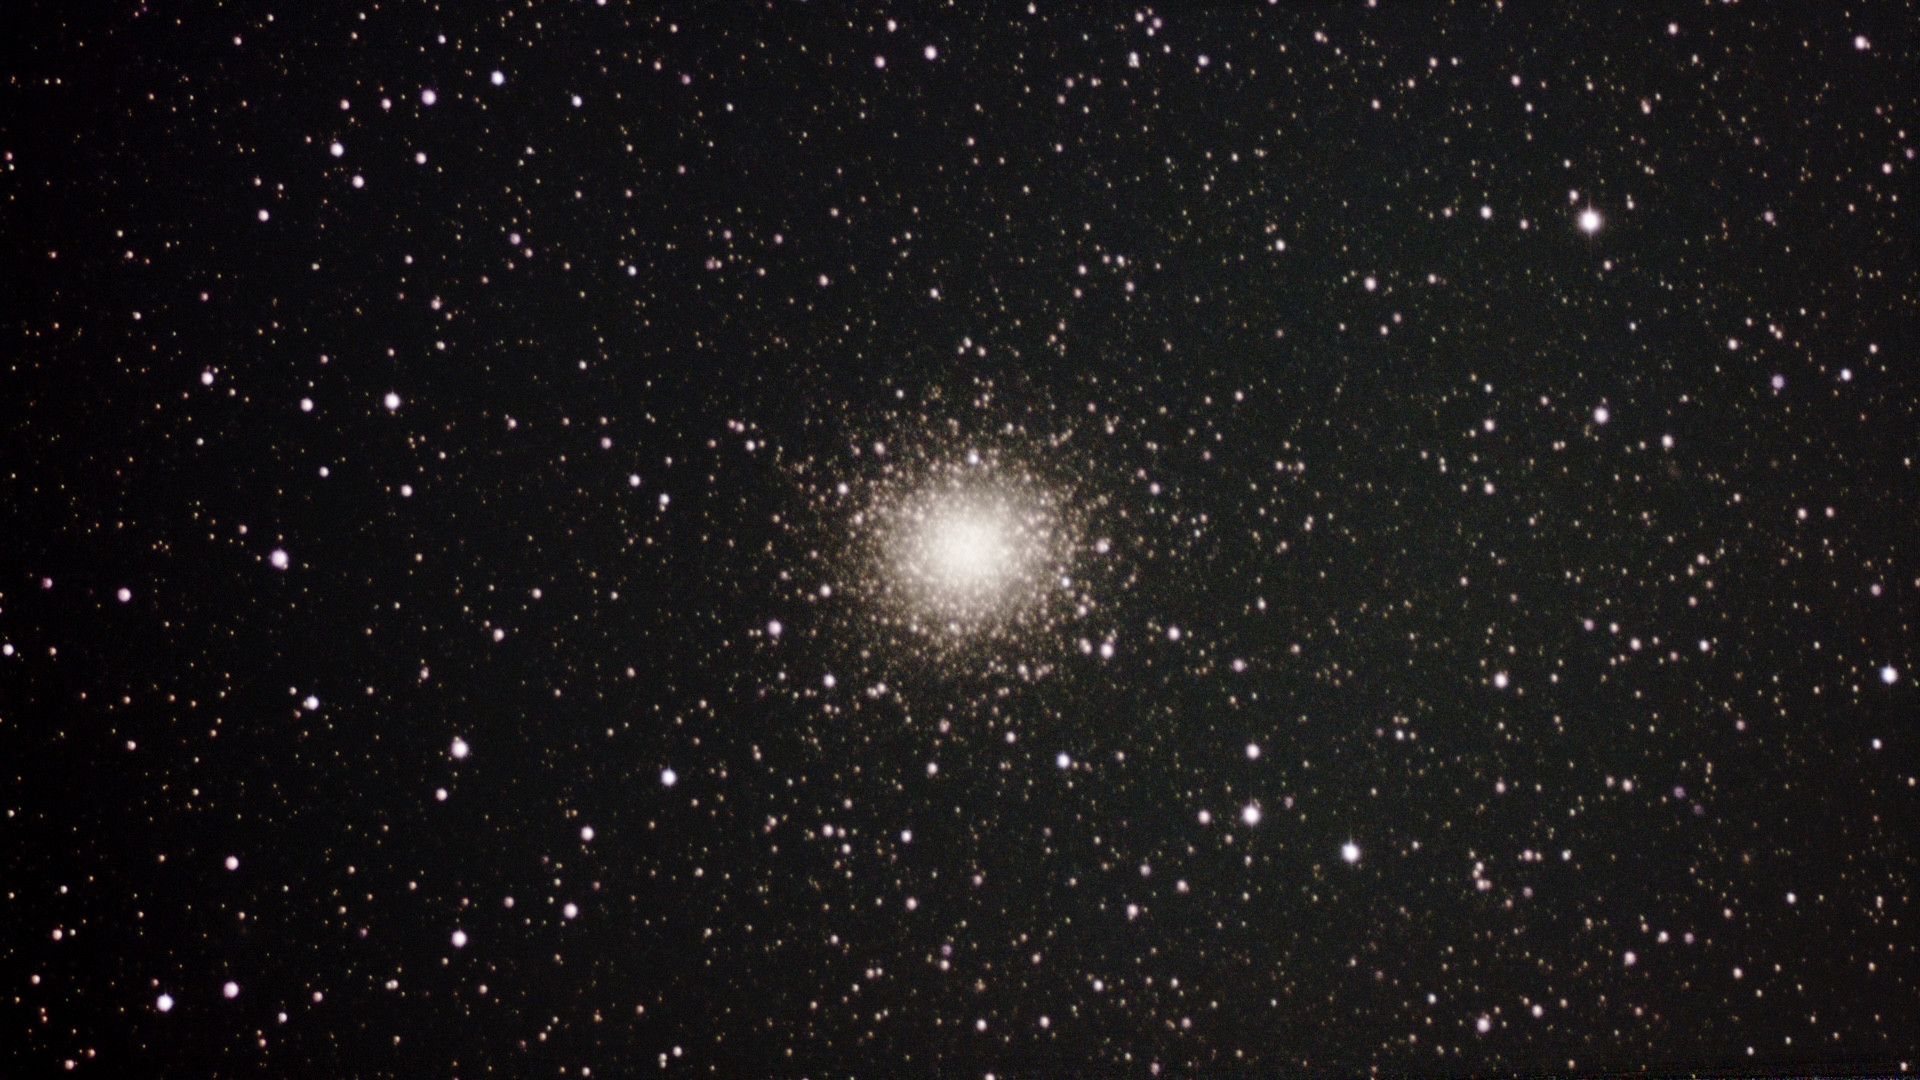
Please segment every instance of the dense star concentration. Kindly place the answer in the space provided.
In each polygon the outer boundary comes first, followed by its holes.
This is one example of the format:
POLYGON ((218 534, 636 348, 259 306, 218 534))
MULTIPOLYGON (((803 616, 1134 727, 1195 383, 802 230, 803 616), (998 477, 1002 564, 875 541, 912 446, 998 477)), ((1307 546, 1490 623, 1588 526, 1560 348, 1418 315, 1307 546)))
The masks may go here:
POLYGON ((868 618, 903 629, 933 651, 991 641, 982 654, 1002 657, 1010 651, 1016 631, 1041 627, 1055 631, 1065 606, 1086 617, 1092 602, 1074 576, 1079 513, 1067 491, 1054 490, 1042 476, 1001 455, 970 449, 950 460, 934 458, 899 467, 887 459, 886 443, 876 442, 870 457, 880 461, 878 478, 863 483, 859 495, 843 484, 850 497, 829 499, 832 505, 867 498, 847 523, 843 549, 854 558, 839 560, 854 578, 847 592, 869 598, 868 618))
POLYGON ((1032 564, 1049 529, 1040 511, 1023 509, 990 490, 977 491, 958 485, 941 485, 900 511, 899 534, 891 539, 895 564, 890 570, 908 581, 933 617, 949 617, 956 625, 992 612, 997 602, 1019 603, 1020 597, 1007 598, 1007 592, 1033 588, 1032 564))
POLYGON ((1920 271, 1915 251, 1916 9, 1911 2, 1097 6, 531 3, 79 6, 29 0, 11 9, 0 110, 0 225, 12 242, 0 507, 0 1075, 528 1077, 1911 1074, 1920 1062, 1920 636, 1920 271))

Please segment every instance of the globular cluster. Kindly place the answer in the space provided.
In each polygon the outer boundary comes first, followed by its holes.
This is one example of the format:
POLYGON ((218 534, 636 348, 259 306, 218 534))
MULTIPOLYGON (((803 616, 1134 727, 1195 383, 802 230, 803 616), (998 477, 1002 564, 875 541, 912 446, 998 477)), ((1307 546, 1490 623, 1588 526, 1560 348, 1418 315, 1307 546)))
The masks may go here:
POLYGON ((1156 7, 587 4, 75 6, 28 0, 10 21, 0 92, 0 224, 14 246, 0 404, 0 1075, 473 1077, 1909 1075, 1920 1052, 1920 766, 1914 692, 1920 637, 1914 11, 1911 4, 1288 4, 1156 7))
POLYGON ((875 676, 942 673, 959 678, 1008 670, 1048 671, 1088 627, 1112 621, 1097 593, 1115 569, 1110 538, 1091 536, 1109 499, 1100 482, 1071 446, 1072 426, 1044 437, 1010 421, 995 429, 989 421, 996 411, 989 386, 967 407, 968 420, 939 421, 927 410, 891 415, 885 429, 892 437, 850 442, 827 455, 804 459, 789 470, 789 484, 806 499, 806 526, 789 530, 810 545, 804 558, 785 545, 775 554, 800 602, 817 611, 815 644, 857 653, 859 668, 875 676))
POLYGON ((1044 495, 1005 486, 973 452, 964 464, 937 470, 898 505, 872 510, 884 562, 878 571, 916 612, 912 625, 960 636, 1002 616, 1019 616, 1055 578, 1071 588, 1070 564, 1054 552, 1071 540, 1059 535, 1063 527, 1044 495))

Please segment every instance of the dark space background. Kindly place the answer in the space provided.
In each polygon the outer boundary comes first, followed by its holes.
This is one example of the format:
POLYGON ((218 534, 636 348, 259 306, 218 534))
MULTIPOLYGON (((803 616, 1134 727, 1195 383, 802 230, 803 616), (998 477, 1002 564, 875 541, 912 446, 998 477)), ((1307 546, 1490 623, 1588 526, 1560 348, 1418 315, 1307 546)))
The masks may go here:
POLYGON ((29 3, 0 14, 0 227, 11 253, 0 392, 0 1073, 114 1076, 1441 1075, 1630 1071, 1909 1072, 1920 1049, 1917 483, 1914 4, 1098 5, 29 3), (871 601, 886 567, 848 541, 851 508, 979 446, 1072 508, 1078 581, 1004 633, 930 642, 871 601))

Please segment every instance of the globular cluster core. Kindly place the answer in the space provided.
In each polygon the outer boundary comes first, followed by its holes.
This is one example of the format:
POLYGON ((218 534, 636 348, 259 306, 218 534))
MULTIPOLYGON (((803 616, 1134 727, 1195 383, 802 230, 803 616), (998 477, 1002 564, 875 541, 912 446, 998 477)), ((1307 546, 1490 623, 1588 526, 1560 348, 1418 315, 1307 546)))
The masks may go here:
MULTIPOLYGON (((1111 623, 1123 593, 1110 587, 1117 564, 1105 533, 1112 482, 1072 445, 1073 426, 1049 418, 1030 401, 1017 408, 995 400, 991 382, 982 380, 977 399, 949 403, 939 391, 861 420, 859 432, 838 447, 789 462, 801 507, 793 511, 792 543, 775 549, 770 567, 794 583, 796 603, 811 614, 809 641, 844 670, 894 689, 921 680, 971 679, 1013 673, 1029 679, 1054 671, 1097 626, 1111 623)), ((939 708, 963 715, 967 695, 948 687, 939 708)), ((925 710, 934 702, 915 699, 907 704, 925 710)))
POLYGON ((929 634, 963 637, 1022 622, 1047 604, 1047 592, 1072 588, 1072 559, 1075 543, 1071 522, 1051 491, 1027 477, 999 473, 974 453, 959 463, 939 466, 910 482, 909 490, 889 494, 896 500, 874 509, 872 520, 881 557, 874 572, 885 580, 880 590, 895 607, 894 616, 929 634))

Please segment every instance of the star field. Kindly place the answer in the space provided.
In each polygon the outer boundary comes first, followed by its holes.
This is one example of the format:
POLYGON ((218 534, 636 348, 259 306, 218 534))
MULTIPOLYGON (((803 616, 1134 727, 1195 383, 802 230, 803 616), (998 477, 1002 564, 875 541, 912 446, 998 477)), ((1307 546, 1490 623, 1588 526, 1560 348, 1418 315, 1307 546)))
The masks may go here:
POLYGON ((14 250, 0 486, 0 1074, 121 1076, 957 1076, 1910 1074, 1920 1050, 1917 440, 1914 6, 1910 3, 1069 7, 540 3, 504 5, 24 5, 0 80, 0 213, 14 250))

